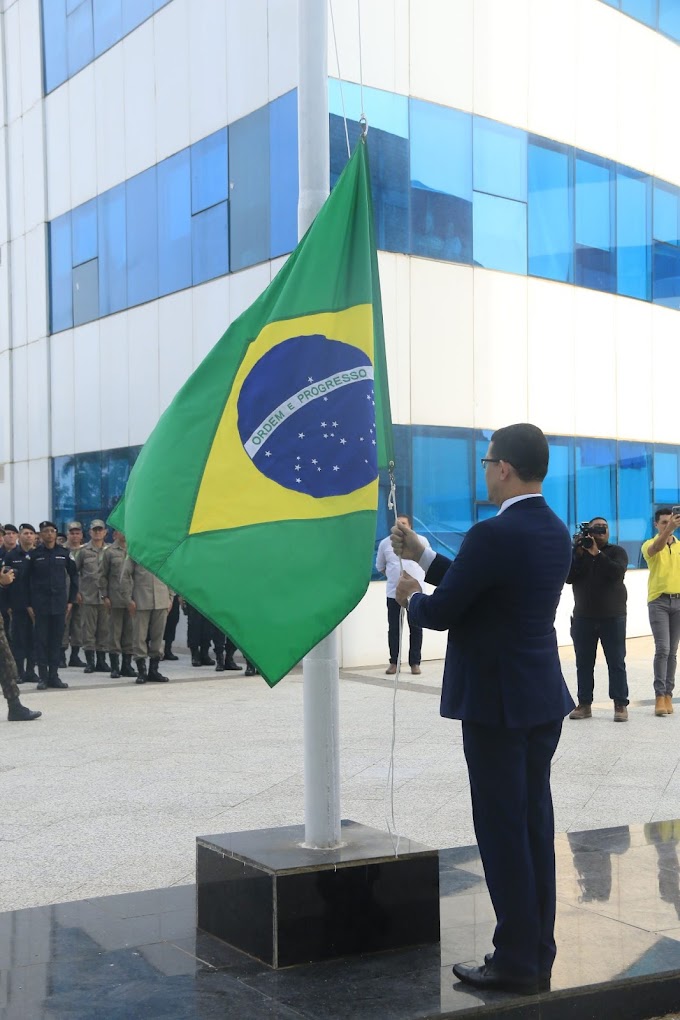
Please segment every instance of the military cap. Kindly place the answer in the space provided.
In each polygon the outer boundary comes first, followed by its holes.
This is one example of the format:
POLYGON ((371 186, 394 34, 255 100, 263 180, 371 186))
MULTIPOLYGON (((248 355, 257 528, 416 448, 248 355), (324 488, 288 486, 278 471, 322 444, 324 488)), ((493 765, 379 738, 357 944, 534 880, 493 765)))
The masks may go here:
POLYGON ((100 527, 104 529, 107 527, 104 521, 100 519, 95 519, 90 523, 90 528, 95 528, 100 527))
POLYGON ((14 533, 18 533, 18 529, 12 524, 5 524, 4 526, 4 530, 7 534, 9 532, 14 533))
POLYGON ((52 528, 56 531, 57 530, 56 526, 51 520, 47 520, 40 522, 39 527, 40 531, 44 530, 48 528, 52 528))
POLYGON ((75 529, 79 530, 83 530, 81 522, 75 520, 68 523, 67 528, 70 531, 75 529))
POLYGON ((63 532, 59 531, 58 533, 57 531, 57 539, 62 539, 67 540, 67 535, 63 532))
POLYGON ((19 530, 21 531, 25 530, 29 530, 34 533, 35 533, 35 529, 31 524, 27 523, 23 523, 19 525, 19 530))

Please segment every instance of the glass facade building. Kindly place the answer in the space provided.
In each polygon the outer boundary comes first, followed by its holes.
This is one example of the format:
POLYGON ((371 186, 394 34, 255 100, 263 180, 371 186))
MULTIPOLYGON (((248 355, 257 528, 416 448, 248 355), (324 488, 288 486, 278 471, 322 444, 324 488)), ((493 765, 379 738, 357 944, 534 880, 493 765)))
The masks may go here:
POLYGON ((602 0, 602 2, 618 10, 671 39, 680 44, 680 0, 602 0))

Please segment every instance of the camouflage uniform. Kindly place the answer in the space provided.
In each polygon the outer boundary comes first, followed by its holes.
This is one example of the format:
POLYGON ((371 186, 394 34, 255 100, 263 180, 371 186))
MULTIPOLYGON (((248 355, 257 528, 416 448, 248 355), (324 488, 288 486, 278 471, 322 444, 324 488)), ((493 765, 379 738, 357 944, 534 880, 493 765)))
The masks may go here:
POLYGON ((17 669, 15 660, 10 648, 5 631, 4 624, 0 617, 0 685, 3 694, 8 702, 15 700, 19 698, 19 691, 16 683, 17 675, 17 669))
POLYGON ((103 545, 99 549, 90 542, 83 546, 75 553, 74 558, 79 574, 79 591, 83 599, 80 605, 83 646, 86 652, 108 652, 110 624, 109 610, 101 601, 99 586, 99 575, 101 563, 107 546, 103 545))

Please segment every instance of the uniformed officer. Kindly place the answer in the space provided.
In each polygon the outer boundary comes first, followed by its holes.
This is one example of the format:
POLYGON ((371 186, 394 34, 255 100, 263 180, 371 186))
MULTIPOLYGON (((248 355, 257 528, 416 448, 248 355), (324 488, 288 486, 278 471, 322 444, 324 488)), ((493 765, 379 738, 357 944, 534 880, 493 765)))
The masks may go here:
POLYGON ((209 655, 213 629, 212 625, 198 610, 187 602, 185 602, 185 609, 187 617, 187 641, 191 656, 191 664, 195 667, 215 665, 215 660, 209 655))
MULTIPOLYGON (((12 524, 6 524, 2 529, 2 543, 0 549, 0 564, 4 561, 5 557, 15 548, 18 538, 18 529, 12 524)), ((11 623, 9 611, 9 607, 6 590, 0 590, 0 612, 1 612, 6 634, 10 634, 11 623)))
POLYGON ((66 613, 70 612, 78 592, 78 573, 75 564, 65 547, 56 546, 57 527, 50 521, 44 521, 39 524, 41 545, 31 551, 27 562, 30 596, 28 611, 34 615, 36 648, 40 680, 37 689, 69 687, 57 675, 66 613))
POLYGON ((18 672, 18 682, 38 682, 39 678, 35 672, 34 623, 28 611, 30 596, 27 565, 29 553, 34 547, 35 530, 31 524, 23 523, 19 527, 19 541, 15 548, 6 555, 4 564, 14 571, 14 583, 6 589, 6 597, 11 613, 11 625, 9 634, 10 646, 14 655, 18 672))
POLYGON ((84 671, 87 675, 96 672, 108 672, 109 668, 106 658, 110 635, 109 608, 102 602, 99 581, 100 569, 105 549, 106 526, 103 520, 94 519, 89 529, 90 541, 75 552, 74 557, 79 576, 79 586, 77 601, 80 608, 83 644, 87 664, 84 671))
MULTIPOLYGON (((30 721, 38 718, 43 714, 39 711, 32 711, 21 704, 17 684, 16 664, 7 639, 2 620, 0 620, 0 687, 8 705, 8 721, 30 721)), ((14 580, 14 570, 4 565, 0 569, 0 590, 4 592, 11 586, 14 580)))
POLYGON ((159 668, 164 630, 167 617, 173 595, 167 585, 145 568, 136 562, 128 555, 125 561, 121 577, 121 587, 133 618, 133 649, 138 670, 137 683, 143 684, 147 681, 168 682, 168 678, 160 673, 159 668), (148 675, 146 670, 147 636, 150 659, 148 675))
MULTIPOLYGON (((81 610, 77 602, 72 608, 66 619, 62 645, 62 658, 59 665, 66 666, 65 653, 70 643, 71 653, 68 662, 69 667, 83 668, 86 664, 79 654, 82 642, 81 610)), ((81 522, 73 520, 67 524, 67 539, 64 547, 68 550, 71 556, 75 558, 75 554, 83 545, 83 528, 81 522)))
POLYGON ((137 672, 132 666, 133 636, 133 626, 127 599, 121 584, 121 576, 127 553, 125 536, 122 532, 113 530, 114 542, 106 546, 102 558, 99 579, 100 593, 104 604, 110 612, 110 634, 108 646, 111 665, 111 678, 128 677, 137 677, 137 672), (122 652, 122 669, 119 661, 122 652))

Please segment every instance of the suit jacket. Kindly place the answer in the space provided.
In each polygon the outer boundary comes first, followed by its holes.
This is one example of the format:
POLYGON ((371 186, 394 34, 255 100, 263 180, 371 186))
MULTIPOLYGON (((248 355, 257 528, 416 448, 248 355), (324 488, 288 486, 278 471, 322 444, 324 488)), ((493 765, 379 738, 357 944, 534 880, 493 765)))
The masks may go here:
POLYGON ((439 554, 425 576, 427 581, 438 586, 433 595, 415 594, 409 605, 410 621, 425 628, 449 631, 441 701, 442 716, 510 728, 527 728, 563 718, 575 706, 562 676, 554 624, 557 606, 571 563, 571 541, 567 528, 539 496, 512 504, 499 516, 478 523, 468 532, 453 563, 439 554))

